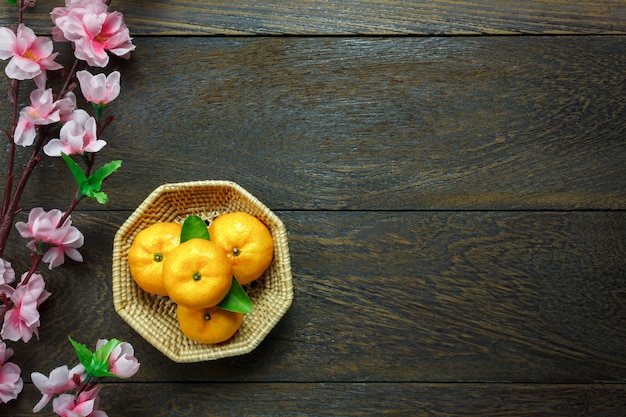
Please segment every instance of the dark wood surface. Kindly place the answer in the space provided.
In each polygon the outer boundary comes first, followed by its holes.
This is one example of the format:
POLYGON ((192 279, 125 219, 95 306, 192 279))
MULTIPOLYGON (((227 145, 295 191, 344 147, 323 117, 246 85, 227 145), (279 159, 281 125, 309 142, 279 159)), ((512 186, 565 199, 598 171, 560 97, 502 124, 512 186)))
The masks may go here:
MULTIPOLYGON (((122 73, 122 96, 110 107, 117 119, 107 134, 103 157, 124 159, 123 167, 106 183, 110 204, 85 203, 74 217, 86 237, 83 262, 44 272, 53 297, 43 306, 41 340, 14 347, 28 383, 19 401, 0 407, 0 416, 27 416, 39 398, 27 375, 76 361, 66 340, 68 334, 87 343, 100 337, 116 337, 132 342, 143 366, 129 382, 106 384, 101 407, 111 416, 359 416, 363 415, 488 416, 626 416, 626 155, 626 4, 622 1, 587 2, 427 2, 233 2, 164 0, 120 3, 138 48, 130 61, 113 60, 122 73), (115 231, 152 189, 165 182, 224 178, 239 183, 277 213, 287 227, 296 295, 292 307, 263 343, 249 355, 196 364, 174 364, 136 334, 113 310, 111 290, 111 248, 115 231)), ((40 165, 24 198, 24 206, 64 206, 74 191, 62 165, 47 159, 40 165)), ((51 30, 45 16, 54 3, 40 0, 33 17, 41 33, 51 30)), ((23 241, 15 235, 7 254, 25 267, 23 241)), ((1 5, 0 25, 7 25, 7 6, 1 5)), ((7 106, 0 106, 0 120, 8 120, 7 106)))
MULTIPOLYGON (((417 0, 399 1, 375 0, 348 1, 336 0, 286 0, 278 2, 243 0, 228 2, 217 0, 139 0, 114 3, 116 9, 124 12, 126 22, 131 26, 135 35, 320 35, 398 35, 415 34, 419 35, 552 34, 623 34, 626 30, 626 11, 622 0, 583 1, 569 0, 533 0, 522 2, 514 0, 435 0, 426 2, 417 0)), ((39 7, 28 20, 42 32, 51 30, 48 8, 39 7)), ((63 5, 64 1, 41 0, 38 4, 46 6, 58 4, 63 5)), ((10 21, 3 12, 0 24, 5 25, 10 21)))

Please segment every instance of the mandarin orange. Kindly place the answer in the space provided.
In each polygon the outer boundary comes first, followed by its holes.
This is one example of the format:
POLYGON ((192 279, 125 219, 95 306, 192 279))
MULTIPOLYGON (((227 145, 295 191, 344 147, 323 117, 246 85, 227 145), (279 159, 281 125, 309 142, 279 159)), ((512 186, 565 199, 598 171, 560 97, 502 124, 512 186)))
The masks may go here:
POLYGON ((241 326, 243 319, 243 314, 224 310, 218 307, 214 307, 203 309, 190 309, 178 304, 177 318, 182 332, 189 338, 202 343, 211 344, 221 343, 231 338, 241 326))
POLYGON ((220 215, 212 221, 209 227, 210 239, 224 250, 232 266, 232 273, 241 285, 247 284, 261 277, 273 260, 274 244, 270 231, 261 221, 251 214, 243 212, 232 212, 220 215))
POLYGON ((153 224, 139 232, 134 239, 129 250, 128 257, 128 261, 131 275, 139 287, 150 294, 163 295, 168 295, 163 280, 163 261, 175 247, 179 245, 182 226, 179 224, 171 222, 159 222, 153 224))
POLYGON ((203 239, 193 238, 178 245, 163 262, 163 280, 169 297, 177 304, 192 309, 201 309, 215 306, 222 300, 230 290, 232 282, 232 269, 229 261, 223 250, 213 242, 203 239))

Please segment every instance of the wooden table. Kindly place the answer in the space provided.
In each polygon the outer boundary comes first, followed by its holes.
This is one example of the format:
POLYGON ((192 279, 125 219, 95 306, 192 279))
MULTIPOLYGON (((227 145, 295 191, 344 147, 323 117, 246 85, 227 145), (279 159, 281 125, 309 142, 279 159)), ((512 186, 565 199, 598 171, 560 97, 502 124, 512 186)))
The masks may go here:
MULTIPOLYGON (((91 345, 100 337, 116 337, 134 344, 142 369, 129 381, 105 385, 101 406, 110 416, 361 416, 365 415, 492 416, 626 416, 626 1, 592 1, 364 1, 144 0, 112 3, 124 13, 137 47, 130 61, 113 60, 113 66, 122 72, 122 95, 110 108, 117 119, 106 135, 105 159, 123 158, 123 168, 106 183, 110 204, 84 203, 73 218, 86 237, 83 264, 72 263, 52 271, 43 270, 53 296, 42 307, 41 341, 13 345, 27 383, 19 400, 0 407, 2 416, 29 416, 40 395, 30 383, 30 372, 77 362, 66 336, 91 345), (111 252, 114 232, 150 192, 162 183, 221 178, 239 183, 277 213, 288 229, 295 294, 293 306, 259 347, 248 355, 197 364, 175 364, 147 343, 114 312, 111 291, 111 252)), ((35 172, 23 206, 65 207, 74 189, 62 163, 46 159, 35 172)), ((62 1, 41 0, 26 18, 41 34, 50 32, 49 10, 62 1)), ((14 235, 9 253, 25 268, 23 240, 14 235)), ((9 5, 0 6, 0 26, 9 24, 9 5)), ((2 106, 0 121, 8 121, 7 105, 2 106)))

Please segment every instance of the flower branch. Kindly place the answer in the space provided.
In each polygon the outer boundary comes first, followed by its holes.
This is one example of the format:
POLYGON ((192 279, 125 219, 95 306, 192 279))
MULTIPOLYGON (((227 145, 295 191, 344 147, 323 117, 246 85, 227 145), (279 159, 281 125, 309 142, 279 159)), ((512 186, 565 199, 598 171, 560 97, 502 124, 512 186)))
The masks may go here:
MULTIPOLYGON (((3 129, 9 144, 3 197, 0 212, 0 404, 17 398, 23 385, 19 366, 7 360, 14 354, 2 340, 29 342, 34 336, 39 337, 40 316, 38 308, 51 294, 45 288, 45 281, 38 269, 43 261, 51 269, 63 265, 66 257, 81 263, 83 258, 79 251, 84 242, 84 236, 72 223, 71 215, 85 197, 92 198, 104 205, 109 198, 102 190, 103 183, 122 165, 120 160, 111 161, 95 169, 96 156, 108 143, 101 137, 113 120, 113 116, 104 114, 105 108, 120 95, 120 72, 92 75, 89 68, 106 68, 111 55, 127 58, 135 48, 121 13, 109 10, 110 0, 65 0, 65 7, 55 7, 50 13, 53 24, 52 37, 38 36, 24 22, 25 11, 36 4, 30 0, 6 0, 16 7, 17 20, 15 28, 0 27, 0 60, 9 60, 4 70, 8 78, 8 100, 11 111, 10 127, 3 129), (18 280, 10 262, 4 258, 6 247, 17 215, 22 211, 21 198, 36 167, 45 157, 61 157, 77 185, 77 190, 65 211, 35 207, 29 211, 27 221, 14 224, 21 237, 28 239, 30 267, 18 280), (71 43, 74 56, 73 64, 67 71, 58 63, 53 41, 71 43), (59 70, 64 78, 61 89, 56 93, 47 86, 48 74, 59 70), (28 157, 20 172, 16 172, 16 155, 21 147, 30 147, 28 157), (20 109, 23 89, 29 86, 31 81, 35 86, 28 96, 30 104, 20 109), (78 91, 92 107, 91 112, 77 107, 78 91)), ((85 366, 86 374, 67 370, 66 386, 72 381, 78 391, 74 394, 56 392, 54 411, 60 415, 72 415, 74 407, 80 415, 99 416, 107 415, 95 409, 99 387, 94 377, 85 366)), ((106 355, 99 348, 95 353, 101 366, 115 354, 129 356, 127 344, 116 341, 106 345, 106 355)), ((66 375, 64 369, 52 373, 66 375)), ((95 376, 117 376, 112 370, 108 375, 95 376)), ((33 373, 33 383, 36 379, 43 380, 33 373)))

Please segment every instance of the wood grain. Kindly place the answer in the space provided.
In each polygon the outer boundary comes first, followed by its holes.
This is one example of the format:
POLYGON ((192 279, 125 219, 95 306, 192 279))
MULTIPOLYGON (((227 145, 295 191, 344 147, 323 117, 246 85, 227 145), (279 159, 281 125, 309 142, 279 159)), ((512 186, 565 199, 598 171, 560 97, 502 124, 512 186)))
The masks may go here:
MULTIPOLYGON (((436 209, 626 209, 626 150, 624 116, 626 109, 626 37, 341 38, 142 38, 131 61, 115 61, 113 67, 122 70, 122 95, 108 110, 118 118, 104 138, 109 142, 101 157, 124 160, 123 168, 106 184, 112 194, 109 208, 132 210, 154 189, 162 183, 206 179, 226 179, 238 182, 274 209, 393 210, 436 209)), ((72 181, 63 165, 48 158, 42 163, 51 175, 36 174, 24 200, 26 207, 36 204, 53 205, 62 197, 69 199, 74 194, 72 181), (52 196, 44 190, 57 188, 61 194, 52 196)), ((6 106, 1 106, 0 120, 10 121, 6 106)))
MULTIPOLYGON (((466 384, 419 384, 415 383, 393 384, 383 383, 363 384, 341 383, 254 383, 150 384, 122 383, 105 385, 102 392, 101 408, 111 416, 156 417, 187 416, 234 416, 267 417, 276 415, 310 417, 339 415, 348 417, 364 415, 454 417, 472 416, 499 417, 573 417, 618 417, 626 406, 626 391, 623 385, 588 384, 584 385, 466 384)), ((33 405, 39 400, 39 393, 29 384, 19 401, 10 403, 5 409, 12 417, 31 417, 33 405)))
MULTIPOLYGON (((133 36, 152 35, 320 35, 399 35, 413 34, 424 35, 542 34, 626 34, 626 6, 622 0, 588 1, 564 0, 537 0, 521 2, 513 0, 479 0, 393 1, 368 0, 360 1, 325 0, 266 2, 248 0, 233 2, 198 0, 140 0, 127 2, 113 1, 114 8, 123 12, 133 36)), ((28 13, 27 22, 41 33, 50 33, 51 27, 49 13, 52 8, 63 5, 63 1, 39 0, 36 9, 28 13)), ((0 27, 13 23, 11 7, 4 2, 0 7, 0 27)))
MULTIPOLYGON (((20 399, 0 407, 0 415, 30 416, 39 396, 29 377, 32 371, 50 372, 55 366, 77 363, 66 336, 92 346, 101 337, 131 341, 143 366, 130 382, 105 383, 101 406, 111 416, 344 416, 381 415, 468 416, 620 416, 626 408, 626 124, 626 5, 625 1, 513 0, 358 1, 322 0, 293 1, 140 0, 113 4, 124 13, 138 49, 129 61, 113 58, 111 68, 122 71, 122 96, 108 108, 116 117, 100 160, 123 159, 123 167, 105 185, 111 204, 84 203, 72 219, 85 235, 84 264, 69 262, 62 268, 41 270, 53 295, 42 307, 41 341, 10 343, 27 385, 20 399), (146 342, 113 311, 111 289, 111 243, 118 227, 154 188, 162 183, 221 178, 238 182, 275 211, 287 226, 296 296, 292 307, 260 346, 248 355, 197 364, 174 364, 146 342)), ((60 160, 43 158, 23 199, 24 206, 64 207, 75 187, 60 160)), ((35 9, 27 12, 27 21, 39 34, 51 33, 50 10, 64 1, 39 0, 35 9)), ((18 272, 28 267, 25 241, 14 234, 6 254, 18 272)), ((0 3, 0 27, 14 23, 13 10, 0 3)), ((6 105, 0 105, 0 128, 10 120, 6 105)), ((50 74, 51 85, 59 85, 58 75, 50 74)))
MULTIPOLYGON (((92 346, 99 337, 115 337, 132 342, 143 365, 134 381, 327 382, 500 382, 565 383, 618 382, 626 380, 625 332, 626 306, 624 275, 626 268, 626 216, 620 212, 278 212, 288 229, 295 291, 295 303, 261 346, 248 355, 197 364, 174 364, 140 338, 113 310, 110 283, 110 263, 112 235, 130 212, 80 212, 75 221, 88 239, 82 252, 87 263, 44 272, 53 295, 43 309, 42 339, 15 353, 27 376, 35 369, 47 372, 61 363, 75 363, 67 335, 92 346)), ((13 245, 10 254, 22 249, 13 245)))

